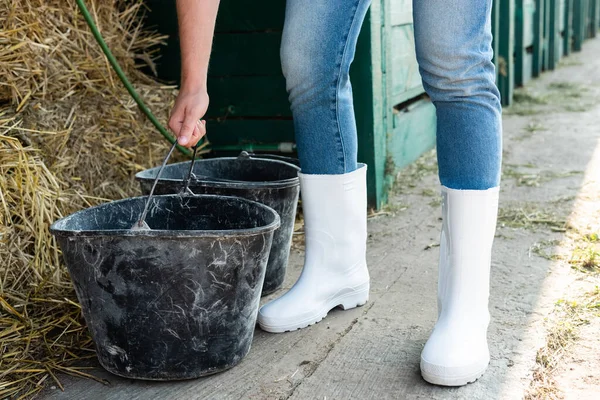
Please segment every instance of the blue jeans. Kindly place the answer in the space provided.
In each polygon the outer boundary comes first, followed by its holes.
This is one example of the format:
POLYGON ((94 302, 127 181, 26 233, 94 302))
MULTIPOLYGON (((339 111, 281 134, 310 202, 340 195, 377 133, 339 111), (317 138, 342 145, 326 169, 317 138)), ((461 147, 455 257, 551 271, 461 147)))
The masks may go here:
MULTIPOLYGON (((414 0, 413 6, 416 52, 424 87, 436 107, 437 117, 437 147, 440 181, 444 186, 454 189, 483 190, 498 186, 500 178, 501 150, 501 108, 498 90, 495 85, 495 69, 492 63, 491 0, 414 0)), ((354 171, 357 167, 357 137, 349 72, 350 65, 354 57, 356 43, 370 0, 287 0, 285 23, 281 51, 281 61, 293 114, 298 154, 303 172, 309 174, 341 174, 354 171)))

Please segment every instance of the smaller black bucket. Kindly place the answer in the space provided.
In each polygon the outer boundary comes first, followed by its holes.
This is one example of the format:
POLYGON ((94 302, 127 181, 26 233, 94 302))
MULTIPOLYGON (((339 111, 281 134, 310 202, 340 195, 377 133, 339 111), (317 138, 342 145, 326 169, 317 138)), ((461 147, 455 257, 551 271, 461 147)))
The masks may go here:
POLYGON ((51 231, 57 238, 95 345, 100 364, 111 373, 130 378, 156 380, 188 379, 211 374, 230 368, 240 362, 249 351, 253 337, 267 261, 274 231, 281 221, 274 210, 259 203, 239 198, 219 196, 189 196, 169 195, 152 198, 146 221, 152 230, 130 230, 141 215, 147 196, 107 203, 78 212, 52 224, 51 231))
MULTIPOLYGON (((268 159, 245 155, 239 157, 231 157, 208 159, 200 159, 195 162, 193 172, 196 178, 191 181, 189 187, 195 194, 212 194, 241 197, 262 203, 274 209, 281 217, 281 227, 274 233, 273 242, 268 262, 262 295, 268 295, 283 286, 294 228, 300 188, 298 175, 299 167, 279 159, 268 159)), ((166 165, 154 191, 158 194, 172 194, 180 192, 190 167, 190 161, 166 165)), ((140 183, 143 195, 149 193, 159 168, 158 167, 139 172, 135 177, 140 183)))

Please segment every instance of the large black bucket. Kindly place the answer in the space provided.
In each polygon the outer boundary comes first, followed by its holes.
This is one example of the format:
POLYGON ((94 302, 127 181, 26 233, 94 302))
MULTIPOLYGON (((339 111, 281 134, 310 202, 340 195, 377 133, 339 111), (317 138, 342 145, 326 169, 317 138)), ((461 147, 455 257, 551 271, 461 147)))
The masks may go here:
POLYGON ((254 332, 266 266, 273 235, 280 222, 276 212, 263 204, 235 197, 170 195, 153 197, 146 220, 152 230, 130 230, 141 214, 147 197, 140 197, 108 203, 78 212, 54 223, 51 228, 59 243, 102 366, 114 374, 130 378, 157 380, 188 379, 215 373, 236 365, 249 351, 254 332))
MULTIPOLYGON (((274 233, 273 242, 268 262, 262 295, 266 295, 280 288, 284 281, 294 227, 299 191, 298 167, 280 160, 241 156, 229 158, 201 159, 196 161, 193 172, 196 178, 191 181, 189 187, 195 194, 212 194, 236 196, 260 202, 273 208, 281 216, 281 227, 274 233)), ((155 193, 162 194, 171 194, 180 192, 190 167, 190 162, 166 165, 156 186, 155 193)), ((149 193, 159 168, 153 168, 137 173, 136 177, 144 194, 149 193)))

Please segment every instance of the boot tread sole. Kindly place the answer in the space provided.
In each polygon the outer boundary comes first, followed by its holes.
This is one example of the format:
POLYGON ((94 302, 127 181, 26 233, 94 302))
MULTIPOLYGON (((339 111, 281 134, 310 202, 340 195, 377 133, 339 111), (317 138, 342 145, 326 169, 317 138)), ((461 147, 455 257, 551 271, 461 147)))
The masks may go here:
POLYGON ((446 386, 453 387, 464 386, 475 382, 482 377, 488 367, 486 366, 483 370, 463 376, 455 377, 446 377, 427 373, 421 370, 421 374, 424 380, 432 384, 440 386, 446 386))
POLYGON ((365 290, 357 291, 359 292, 348 293, 330 302, 325 311, 321 310, 317 317, 313 317, 291 327, 283 327, 271 326, 264 324, 259 321, 259 326, 264 330, 271 333, 279 333, 290 332, 305 328, 315 324, 323 320, 333 308, 341 307, 344 311, 365 305, 368 301, 369 288, 367 285, 366 291, 367 295, 366 299, 362 299, 355 301, 344 302, 343 300, 348 297, 352 298, 365 292, 365 290), (329 306, 334 303, 336 305, 329 306))

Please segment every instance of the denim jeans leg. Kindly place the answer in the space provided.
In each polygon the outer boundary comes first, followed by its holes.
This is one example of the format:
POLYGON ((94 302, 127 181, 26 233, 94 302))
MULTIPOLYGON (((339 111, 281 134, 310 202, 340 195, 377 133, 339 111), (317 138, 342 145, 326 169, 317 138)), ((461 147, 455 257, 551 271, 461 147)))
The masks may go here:
POLYGON ((281 61, 294 120, 295 135, 302 172, 308 174, 341 174, 354 171, 357 167, 357 137, 351 86, 349 78, 349 69, 354 56, 357 40, 370 0, 348 0, 342 1, 320 0, 287 0, 285 22, 281 48, 281 61))
POLYGON ((445 186, 453 189, 476 190, 485 190, 499 185, 502 152, 500 95, 495 84, 495 69, 492 60, 491 8, 492 0, 413 0, 416 51, 424 87, 435 105, 437 114, 437 145, 440 182, 445 186))

